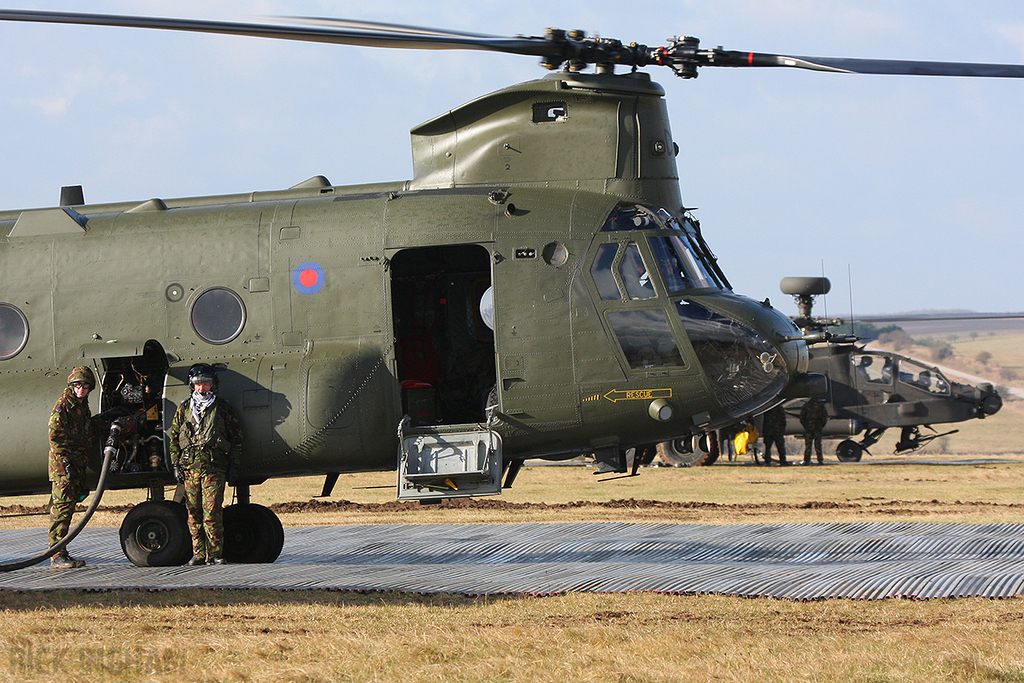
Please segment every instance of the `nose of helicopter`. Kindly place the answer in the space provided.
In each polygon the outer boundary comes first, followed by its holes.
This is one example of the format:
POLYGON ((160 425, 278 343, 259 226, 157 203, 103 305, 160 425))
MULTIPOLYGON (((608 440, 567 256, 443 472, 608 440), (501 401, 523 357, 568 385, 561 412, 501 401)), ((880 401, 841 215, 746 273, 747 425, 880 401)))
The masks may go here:
POLYGON ((678 302, 677 308, 691 343, 718 402, 730 417, 738 418, 757 413, 799 384, 806 382, 808 361, 807 343, 800 338, 801 333, 789 318, 767 304, 731 294, 725 296, 717 295, 707 300, 693 299, 678 302))

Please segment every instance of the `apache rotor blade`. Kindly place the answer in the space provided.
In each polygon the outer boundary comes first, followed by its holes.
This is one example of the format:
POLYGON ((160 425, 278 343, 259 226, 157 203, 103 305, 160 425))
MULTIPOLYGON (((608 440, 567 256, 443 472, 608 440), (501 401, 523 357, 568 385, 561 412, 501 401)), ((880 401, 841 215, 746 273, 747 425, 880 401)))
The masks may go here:
POLYGON ((1024 319, 1024 313, 967 313, 963 314, 937 314, 909 315, 859 316, 855 322, 878 323, 903 323, 946 321, 954 322, 961 321, 983 321, 1016 320, 1024 319))
POLYGON ((708 52, 704 66, 753 67, 784 67, 843 73, 895 75, 917 75, 1006 78, 1024 78, 1024 65, 950 62, 916 61, 848 58, 832 58, 778 55, 772 54, 732 51, 717 49, 708 52))

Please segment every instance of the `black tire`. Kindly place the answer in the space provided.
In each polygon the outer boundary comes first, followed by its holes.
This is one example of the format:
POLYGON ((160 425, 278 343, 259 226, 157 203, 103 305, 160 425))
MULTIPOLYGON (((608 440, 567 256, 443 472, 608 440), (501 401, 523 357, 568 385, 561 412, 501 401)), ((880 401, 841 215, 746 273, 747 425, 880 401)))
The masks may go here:
POLYGON ((133 564, 144 567, 167 566, 176 566, 184 564, 192 555, 191 535, 188 529, 186 511, 183 505, 170 501, 147 501, 133 507, 126 515, 120 528, 121 547, 125 555, 133 564))
POLYGON ((283 547, 284 537, 283 527, 278 517, 270 509, 258 504, 238 504, 229 506, 224 509, 224 526, 225 530, 224 549, 224 559, 229 563, 272 563, 278 558, 283 547))
POLYGON ((708 457, 704 461, 704 467, 713 464, 719 459, 721 453, 720 446, 718 441, 717 432, 709 432, 702 435, 695 436, 693 441, 694 449, 700 448, 703 451, 708 453, 708 457))
POLYGON ((674 465, 687 467, 696 466, 704 466, 712 464, 717 458, 717 454, 713 454, 701 448, 698 437, 684 437, 657 444, 657 453, 664 461, 674 465))
POLYGON ((862 459, 863 449, 856 441, 847 439, 839 443, 836 449, 836 453, 837 459, 841 462, 858 462, 862 459))

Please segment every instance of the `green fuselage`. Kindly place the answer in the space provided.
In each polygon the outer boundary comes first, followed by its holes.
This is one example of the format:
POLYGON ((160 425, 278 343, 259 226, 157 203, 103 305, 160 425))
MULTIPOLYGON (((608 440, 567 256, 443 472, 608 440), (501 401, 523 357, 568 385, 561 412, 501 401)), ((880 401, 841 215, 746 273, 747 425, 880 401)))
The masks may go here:
POLYGON ((46 420, 72 366, 90 364, 103 379, 91 399, 93 411, 118 405, 144 412, 135 463, 113 486, 138 486, 166 475, 162 439, 175 405, 188 395, 186 372, 194 362, 225 363, 220 392, 238 411, 244 434, 243 477, 252 484, 274 476, 395 468, 399 420, 408 413, 417 425, 483 423, 489 394, 499 400, 492 426, 503 438, 505 461, 534 456, 560 458, 597 449, 647 444, 721 425, 771 404, 806 368, 807 350, 790 321, 771 307, 731 293, 694 225, 681 217, 674 157, 660 86, 638 77, 562 77, 509 88, 466 105, 413 131, 415 177, 411 182, 339 188, 317 178, 289 190, 231 196, 0 212, 0 303, 6 328, 0 331, 0 392, 5 406, 0 454, 0 495, 46 490, 46 420), (479 311, 483 294, 493 297, 493 322, 479 311), (647 223, 616 222, 624 207, 647 223), (685 260, 702 260, 688 280, 685 260))

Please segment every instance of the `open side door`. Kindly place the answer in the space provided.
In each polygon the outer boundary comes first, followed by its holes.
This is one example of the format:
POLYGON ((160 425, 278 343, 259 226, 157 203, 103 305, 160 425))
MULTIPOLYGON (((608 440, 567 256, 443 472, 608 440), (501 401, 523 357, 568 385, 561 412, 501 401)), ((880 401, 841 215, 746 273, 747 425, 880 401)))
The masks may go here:
POLYGON ((403 420, 399 435, 398 499, 403 500, 433 500, 444 498, 465 497, 500 494, 502 485, 502 442, 498 433, 479 425, 461 425, 409 428, 407 420, 403 420))

